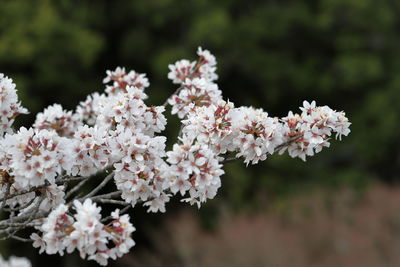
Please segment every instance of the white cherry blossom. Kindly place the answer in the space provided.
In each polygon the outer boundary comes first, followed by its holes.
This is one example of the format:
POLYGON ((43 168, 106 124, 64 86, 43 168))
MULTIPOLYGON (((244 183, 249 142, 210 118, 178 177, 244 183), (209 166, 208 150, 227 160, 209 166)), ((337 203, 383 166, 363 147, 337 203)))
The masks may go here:
POLYGON ((18 98, 16 90, 16 86, 11 79, 7 77, 0 73, 0 138, 6 133, 12 133, 12 125, 16 117, 20 114, 26 114, 28 113, 27 109, 23 108, 19 102, 18 103, 18 98))
MULTIPOLYGON (((147 207, 148 212, 166 212, 168 202, 175 197, 199 207, 209 199, 215 198, 222 184, 223 164, 233 160, 240 160, 247 164, 256 164, 268 158, 270 154, 288 152, 289 156, 304 160, 330 146, 330 138, 340 139, 350 133, 350 123, 344 112, 338 112, 326 106, 318 106, 315 101, 304 101, 299 113, 289 112, 287 116, 282 118, 273 117, 261 108, 238 106, 223 98, 221 91, 217 84, 216 59, 209 51, 199 47, 197 51, 198 60, 192 61, 183 59, 169 66, 168 78, 179 85, 174 94, 162 105, 151 106, 146 103, 149 82, 146 75, 118 67, 114 70, 106 72, 104 92, 90 94, 73 112, 64 110, 59 104, 51 105, 37 115, 32 128, 22 127, 16 131, 11 127, 16 115, 28 113, 19 103, 13 81, 0 73, 0 210, 10 217, 0 222, 0 231, 20 240, 16 234, 23 229, 36 229, 31 235, 33 246, 39 249, 39 253, 60 254, 78 252, 82 259, 93 260, 102 265, 107 265, 109 260, 121 257, 135 245, 131 234, 136 230, 129 221, 128 209, 140 205, 147 207), (164 112, 170 109, 180 120, 179 135, 168 141, 165 132, 167 121, 164 112), (122 209, 117 209, 109 216, 103 217, 101 205, 119 205, 122 209)), ((27 267, 28 261, 11 258, 8 262, 0 258, 0 266, 27 267)))
POLYGON ((7 261, 0 256, 0 266, 3 267, 30 267, 32 266, 30 262, 27 258, 21 257, 17 257, 13 256, 9 257, 8 261, 7 261))

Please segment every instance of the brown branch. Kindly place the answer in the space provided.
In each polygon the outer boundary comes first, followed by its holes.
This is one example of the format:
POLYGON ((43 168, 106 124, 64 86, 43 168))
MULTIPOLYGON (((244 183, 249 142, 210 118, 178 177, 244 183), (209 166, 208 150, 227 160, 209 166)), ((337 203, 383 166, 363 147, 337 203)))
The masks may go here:
POLYGON ((93 196, 101 190, 114 176, 115 172, 113 171, 105 177, 103 181, 95 188, 89 193, 83 198, 89 198, 93 196))

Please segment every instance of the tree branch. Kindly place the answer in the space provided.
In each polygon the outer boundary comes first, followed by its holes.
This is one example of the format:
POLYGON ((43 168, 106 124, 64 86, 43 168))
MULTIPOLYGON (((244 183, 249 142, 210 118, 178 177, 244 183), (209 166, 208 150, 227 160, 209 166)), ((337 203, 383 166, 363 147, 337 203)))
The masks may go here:
POLYGON ((114 176, 115 172, 114 171, 112 172, 106 176, 102 182, 88 194, 83 198, 89 198, 93 196, 103 188, 114 176))

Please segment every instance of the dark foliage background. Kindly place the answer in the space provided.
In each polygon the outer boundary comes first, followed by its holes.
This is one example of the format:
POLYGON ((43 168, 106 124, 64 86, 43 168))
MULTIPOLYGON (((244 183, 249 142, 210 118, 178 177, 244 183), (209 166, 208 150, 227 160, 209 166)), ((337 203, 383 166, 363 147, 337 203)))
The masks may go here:
MULTIPOLYGON (((206 204, 199 214, 204 226, 211 227, 217 222, 221 209, 235 211, 267 209, 278 205, 290 195, 304 193, 321 186, 331 191, 344 186, 361 193, 371 183, 378 181, 394 185, 399 181, 400 161, 399 145, 400 97, 400 2, 393 0, 259 0, 244 1, 236 0, 154 0, 150 1, 62 0, 0 0, 0 71, 13 78, 17 85, 22 103, 32 111, 30 115, 19 118, 19 125, 28 125, 33 122, 36 113, 56 102, 71 110, 91 92, 103 90, 102 80, 106 70, 121 66, 148 74, 151 84, 147 92, 152 104, 161 104, 176 88, 167 80, 168 64, 182 58, 194 59, 197 46, 211 50, 218 59, 219 85, 225 96, 238 105, 250 105, 263 108, 274 116, 285 116, 288 110, 296 110, 303 100, 316 100, 319 105, 328 105, 337 110, 345 110, 352 123, 352 134, 341 143, 333 141, 332 147, 305 162, 285 156, 272 156, 260 165, 247 167, 237 162, 226 166, 222 189, 216 199, 206 204)), ((139 246, 152 246, 147 241, 147 225, 159 225, 168 215, 147 215, 139 208, 132 213, 134 223, 138 227, 137 239, 139 246)), ((28 246, 23 250, 14 250, 22 245, 3 243, 3 254, 27 255, 40 266, 50 260, 67 266, 74 263, 85 264, 73 257, 61 260, 57 257, 37 257, 36 252, 28 246)), ((169 205, 170 211, 180 209, 183 205, 175 203, 169 205)), ((172 139, 176 129, 170 126, 167 133, 172 139)), ((172 116, 170 122, 177 121, 172 116)))

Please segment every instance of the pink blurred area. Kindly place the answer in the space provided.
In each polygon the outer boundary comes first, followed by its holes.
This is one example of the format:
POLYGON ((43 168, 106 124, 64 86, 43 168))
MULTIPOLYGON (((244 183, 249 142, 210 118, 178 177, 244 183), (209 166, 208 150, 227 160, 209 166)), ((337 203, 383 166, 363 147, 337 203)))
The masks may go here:
POLYGON ((216 230, 206 231, 198 224, 195 210, 183 212, 176 216, 170 218, 163 228, 154 230, 152 250, 136 250, 119 261, 118 266, 231 266, 314 267, 361 267, 400 266, 400 188, 376 185, 367 192, 360 194, 347 190, 336 192, 319 191, 306 195, 291 197, 267 212, 253 212, 236 215, 226 213, 220 221, 216 230))

